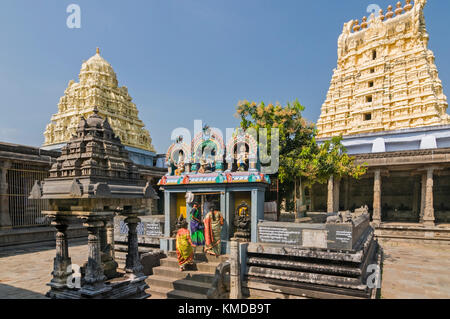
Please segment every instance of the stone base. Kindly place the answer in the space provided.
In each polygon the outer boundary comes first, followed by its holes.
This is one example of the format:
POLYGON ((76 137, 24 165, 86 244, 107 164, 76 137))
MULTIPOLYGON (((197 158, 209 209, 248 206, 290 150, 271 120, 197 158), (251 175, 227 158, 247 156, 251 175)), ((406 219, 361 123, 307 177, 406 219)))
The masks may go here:
POLYGON ((396 242, 407 242, 418 243, 418 242, 426 244, 427 243, 450 245, 450 225, 426 226, 422 224, 394 223, 382 223, 376 227, 375 232, 376 237, 381 243, 396 242))
POLYGON ((243 284, 244 294, 250 297, 266 296, 268 297, 274 293, 279 293, 290 298, 357 298, 372 299, 376 298, 378 289, 367 287, 368 276, 373 273, 368 266, 373 265, 381 266, 381 250, 375 238, 371 227, 364 236, 364 240, 352 251, 292 247, 276 244, 250 243, 247 250, 247 264, 243 284))
POLYGON ((48 297, 54 299, 145 299, 151 296, 144 291, 149 288, 145 281, 147 277, 145 276, 133 279, 124 278, 124 277, 105 282, 105 286, 98 289, 71 289, 67 287, 60 288, 50 284, 51 290, 45 295, 48 297))

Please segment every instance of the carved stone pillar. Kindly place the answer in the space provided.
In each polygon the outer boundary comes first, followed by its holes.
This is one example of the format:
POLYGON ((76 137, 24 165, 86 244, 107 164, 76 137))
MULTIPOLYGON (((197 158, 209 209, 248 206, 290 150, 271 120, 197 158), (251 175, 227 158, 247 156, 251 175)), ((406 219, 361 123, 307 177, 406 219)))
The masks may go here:
POLYGON ((240 257, 239 246, 239 242, 233 239, 230 243, 230 299, 242 299, 242 293, 240 273, 240 265, 239 261, 240 257))
POLYGON ((421 195, 420 194, 421 190, 420 189, 420 184, 419 180, 415 177, 414 184, 413 196, 413 200, 412 207, 414 215, 416 216, 420 215, 420 211, 419 200, 421 195))
POLYGON ((115 260, 115 249, 114 230, 114 218, 110 219, 112 220, 107 221, 106 225, 107 237, 107 244, 111 247, 110 252, 110 254, 111 258, 115 260))
POLYGON ((424 222, 425 209, 426 197, 426 186, 427 178, 426 174, 424 174, 422 175, 421 186, 421 197, 420 214, 420 218, 419 222, 422 223, 424 222))
POLYGON ((340 179, 338 178, 334 178, 334 183, 333 192, 334 190, 333 199, 333 211, 335 212, 339 211, 340 207, 340 179))
POLYGON ((435 224, 434 210, 433 191, 433 178, 434 168, 427 168, 426 183, 425 205, 425 207, 423 220, 425 225, 428 226, 434 226, 435 224))
POLYGON ((328 213, 332 213, 335 212, 334 207, 335 200, 334 199, 335 192, 334 191, 334 176, 329 177, 328 186, 327 207, 327 211, 328 213))
POLYGON ((72 272, 70 267, 68 267, 72 265, 71 259, 69 256, 68 250, 67 231, 68 225, 61 220, 55 219, 51 224, 57 229, 56 238, 56 256, 54 259, 54 264, 52 274, 53 277, 49 285, 56 288, 61 288, 66 286, 68 277, 71 276, 72 272))
POLYGON ((133 278, 140 277, 144 276, 143 267, 140 261, 139 253, 138 249, 138 245, 137 226, 140 221, 141 220, 137 217, 132 216, 124 219, 128 226, 128 250, 126 258, 126 262, 125 271, 133 278))
POLYGON ((104 222, 104 226, 99 228, 99 234, 101 254, 101 258, 104 275, 109 279, 113 278, 117 276, 117 269, 118 265, 114 258, 114 225, 112 220, 108 218, 104 222))
POLYGON ((107 247, 107 234, 106 223, 104 223, 102 227, 99 227, 99 237, 100 247, 100 251, 105 251, 105 250, 107 247))
POLYGON ((381 172, 378 168, 374 173, 374 180, 373 201, 373 221, 375 225, 379 226, 382 222, 381 217, 381 172))
POLYGON ((87 290, 98 291, 104 287, 104 282, 106 279, 102 265, 101 258, 100 242, 99 233, 99 229, 105 224, 100 221, 88 221, 83 224, 87 226, 88 234, 88 261, 86 265, 85 274, 84 280, 86 285, 82 290, 87 290))
POLYGON ((349 204, 349 199, 350 193, 349 195, 350 189, 350 184, 349 177, 346 177, 345 180, 345 202, 344 207, 345 205, 345 210, 349 210, 350 209, 349 204))
POLYGON ((11 219, 9 213, 9 206, 8 189, 7 172, 11 165, 10 160, 5 162, 0 162, 0 229, 11 228, 12 224, 11 219))

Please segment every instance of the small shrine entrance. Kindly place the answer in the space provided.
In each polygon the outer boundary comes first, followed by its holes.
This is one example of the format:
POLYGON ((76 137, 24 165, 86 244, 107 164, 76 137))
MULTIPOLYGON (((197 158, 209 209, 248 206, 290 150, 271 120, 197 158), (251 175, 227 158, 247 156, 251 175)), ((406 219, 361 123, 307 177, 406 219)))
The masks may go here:
POLYGON ((240 129, 236 130, 226 146, 220 132, 205 126, 202 132, 198 133, 190 143, 181 136, 169 147, 166 157, 168 172, 158 183, 164 193, 165 221, 165 237, 161 241, 161 249, 165 251, 175 250, 175 239, 172 235, 176 228, 177 218, 182 215, 190 222, 190 213, 194 202, 198 203, 203 217, 207 214, 211 203, 220 211, 224 219, 221 235, 222 253, 229 253, 229 243, 231 238, 235 237, 242 241, 256 242, 258 237, 257 230, 258 222, 264 219, 265 190, 271 184, 269 176, 259 171, 258 152, 258 144, 254 136, 240 129))
POLYGON ((257 242, 257 222, 264 219, 264 203, 266 183, 250 183, 252 184, 234 185, 221 184, 209 185, 165 185, 164 190, 165 212, 165 238, 161 240, 161 249, 165 251, 170 251, 175 249, 175 243, 172 235, 176 227, 177 218, 182 215, 190 222, 190 213, 194 202, 199 202, 203 218, 208 212, 209 206, 213 204, 221 213, 224 218, 224 224, 222 230, 222 254, 229 253, 229 242, 236 234, 237 227, 234 221, 241 215, 249 216, 250 224, 248 240, 252 242, 257 242), (188 204, 185 195, 189 192, 194 195, 194 200, 188 204))

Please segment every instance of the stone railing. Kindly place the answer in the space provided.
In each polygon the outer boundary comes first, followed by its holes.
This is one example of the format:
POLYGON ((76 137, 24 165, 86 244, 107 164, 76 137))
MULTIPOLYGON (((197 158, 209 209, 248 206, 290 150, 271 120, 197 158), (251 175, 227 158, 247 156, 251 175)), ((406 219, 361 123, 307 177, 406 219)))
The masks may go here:
POLYGON ((213 280, 212 287, 208 290, 207 295, 207 299, 229 299, 230 291, 230 278, 229 276, 231 268, 231 264, 229 260, 223 262, 217 266, 214 279, 213 280))

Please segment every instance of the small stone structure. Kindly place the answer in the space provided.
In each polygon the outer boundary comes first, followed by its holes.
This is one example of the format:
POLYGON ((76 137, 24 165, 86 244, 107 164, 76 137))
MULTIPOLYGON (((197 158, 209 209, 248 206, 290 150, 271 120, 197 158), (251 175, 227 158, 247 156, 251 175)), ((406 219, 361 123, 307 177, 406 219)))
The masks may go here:
POLYGON ((52 224, 57 229, 56 242, 56 256, 48 296, 52 298, 88 299, 93 298, 147 298, 145 291, 148 287, 145 281, 146 277, 139 259, 138 249, 137 226, 140 221, 138 216, 145 213, 147 199, 158 198, 151 185, 139 179, 139 170, 129 159, 128 153, 110 126, 108 121, 98 116, 98 111, 94 108, 94 114, 86 119, 82 118, 79 123, 76 134, 62 150, 62 154, 50 170, 50 176, 41 183, 36 182, 29 199, 49 199, 50 210, 42 212, 52 220, 52 224), (80 219, 89 232, 88 241, 89 257, 87 263, 81 268, 81 287, 73 287, 70 283, 73 275, 66 234, 68 226, 80 219), (117 264, 114 259, 114 224, 113 220, 115 213, 124 216, 128 229, 128 250, 124 272, 117 273, 117 264))
MULTIPOLYGON (((380 267, 381 259, 381 251, 375 238, 373 229, 370 225, 370 215, 363 209, 356 213, 345 212, 338 214, 328 214, 327 222, 321 223, 288 223, 263 221, 258 224, 258 242, 239 247, 242 250, 238 257, 231 255, 239 260, 241 273, 243 294, 251 297, 278 298, 375 298, 377 294, 377 287, 371 285, 371 275, 380 267)), ((237 261, 231 260, 232 266, 237 261)))

